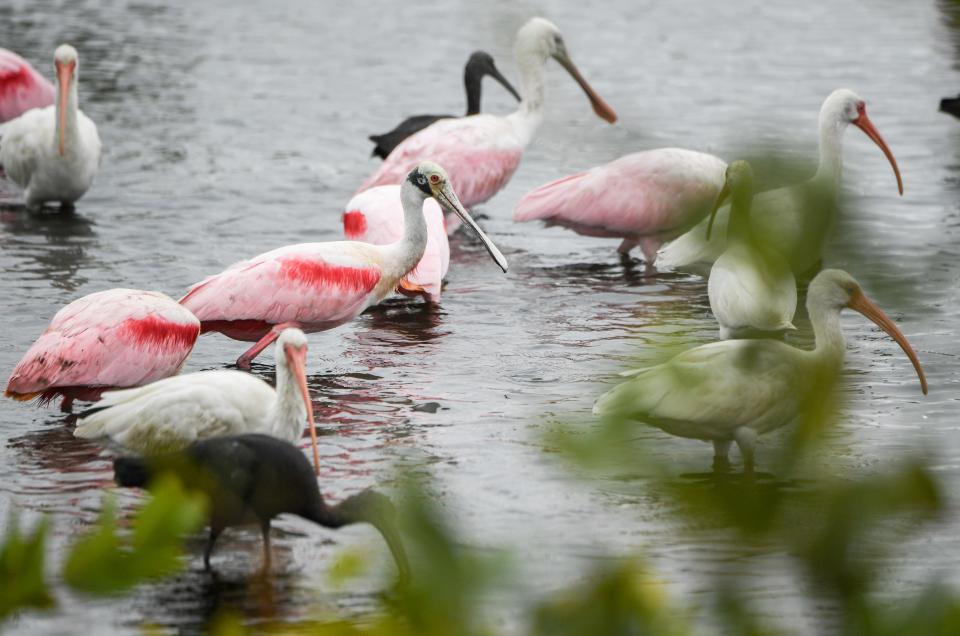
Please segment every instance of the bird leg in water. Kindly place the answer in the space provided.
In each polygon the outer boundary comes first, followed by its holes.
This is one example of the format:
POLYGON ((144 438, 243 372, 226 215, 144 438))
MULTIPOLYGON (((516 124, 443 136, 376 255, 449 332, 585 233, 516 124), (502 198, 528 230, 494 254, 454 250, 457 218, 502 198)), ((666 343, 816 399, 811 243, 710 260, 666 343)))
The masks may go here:
POLYGON ((715 439, 713 442, 713 459, 714 463, 721 462, 729 463, 730 447, 734 440, 724 439, 715 439))
POLYGON ((239 369, 249 371, 251 367, 252 362, 261 352, 275 341, 283 330, 289 328, 295 328, 302 329, 303 327, 299 322, 286 322, 275 325, 257 342, 249 349, 237 359, 236 364, 239 369))
POLYGON ((209 571, 211 570, 210 561, 210 557, 214 546, 218 537, 223 530, 222 528, 211 525, 207 544, 204 552, 203 561, 205 570, 209 571))
POLYGON ((63 413, 71 413, 74 399, 72 396, 64 396, 61 402, 60 407, 60 411, 63 413))
POLYGON ((257 575, 265 577, 269 575, 271 568, 271 555, 270 532, 270 521, 269 519, 261 523, 261 528, 263 548, 263 556, 262 563, 257 575))
POLYGON ((757 432, 747 427, 741 426, 734 431, 734 438, 740 450, 743 459, 745 472, 753 472, 754 464, 754 452, 757 436, 757 432))
POLYGON ((630 239, 625 238, 618 247, 617 250, 618 253, 625 256, 629 254, 632 249, 637 246, 637 242, 630 239))

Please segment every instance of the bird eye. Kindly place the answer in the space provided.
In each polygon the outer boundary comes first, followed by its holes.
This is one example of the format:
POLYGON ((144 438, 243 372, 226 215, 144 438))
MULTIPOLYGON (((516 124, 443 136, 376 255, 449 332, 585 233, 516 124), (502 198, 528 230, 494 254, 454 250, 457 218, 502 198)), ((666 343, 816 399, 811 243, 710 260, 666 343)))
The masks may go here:
POLYGON ((430 182, 435 185, 439 183, 440 182, 440 178, 438 174, 434 174, 430 176, 430 182))

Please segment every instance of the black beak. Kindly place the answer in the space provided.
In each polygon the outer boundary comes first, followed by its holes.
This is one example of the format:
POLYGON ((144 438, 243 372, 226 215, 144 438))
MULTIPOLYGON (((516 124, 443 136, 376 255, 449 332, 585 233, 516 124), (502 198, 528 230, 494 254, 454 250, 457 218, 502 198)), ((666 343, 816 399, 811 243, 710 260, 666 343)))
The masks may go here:
POLYGON ((517 101, 521 101, 521 96, 504 76, 500 72, 492 62, 491 63, 486 70, 486 74, 492 77, 500 83, 506 90, 512 94, 517 101))

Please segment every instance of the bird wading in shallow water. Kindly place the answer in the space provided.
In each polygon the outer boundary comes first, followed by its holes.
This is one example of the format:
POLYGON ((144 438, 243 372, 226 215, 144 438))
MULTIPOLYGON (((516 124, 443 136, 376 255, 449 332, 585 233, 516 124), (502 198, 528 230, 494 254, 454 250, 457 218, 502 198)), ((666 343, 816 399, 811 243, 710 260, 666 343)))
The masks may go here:
POLYGON ((64 44, 56 49, 54 61, 57 79, 56 105, 29 110, 15 119, 4 124, 0 130, 0 163, 8 178, 24 189, 25 204, 30 209, 37 209, 46 203, 59 203, 69 209, 90 188, 99 167, 101 150, 101 144, 96 125, 78 109, 78 93, 79 61, 77 52, 72 46, 64 44))
MULTIPOLYGON (((464 80, 467 102, 466 116, 477 115, 480 111, 482 78, 488 75, 496 80, 519 101, 521 97, 510 83, 498 70, 491 55, 483 51, 476 51, 470 57, 464 69, 464 80)), ((375 145, 372 155, 384 159, 406 138, 441 119, 454 119, 455 115, 420 115, 409 117, 389 132, 378 135, 372 135, 368 137, 375 145)))
MULTIPOLYGON (((388 185, 371 188, 356 195, 348 202, 342 218, 345 238, 380 245, 390 244, 402 238, 404 230, 404 212, 400 192, 402 187, 388 185)), ((423 255, 415 267, 400 280, 396 291, 408 295, 421 295, 431 302, 440 303, 442 284, 449 268, 450 250, 446 225, 442 209, 432 197, 424 200, 423 209, 427 230, 427 240, 423 255)))
POLYGON ((208 501, 210 532, 204 555, 204 567, 210 570, 210 556, 218 537, 229 526, 258 524, 263 538, 263 573, 269 572, 271 560, 270 527, 273 519, 282 514, 293 514, 328 528, 335 529, 357 523, 370 523, 381 533, 393 555, 402 579, 409 578, 409 566, 397 526, 395 509, 387 497, 369 489, 347 498, 335 506, 328 506, 324 501, 309 463, 300 450, 287 442, 262 434, 243 435, 213 438, 194 443, 181 453, 147 457, 119 457, 114 462, 115 481, 119 486, 149 488, 154 477, 166 472, 174 472, 187 489, 203 491, 208 501))
POLYGON ((807 306, 816 341, 814 350, 802 350, 772 339, 720 341, 690 349, 657 366, 624 372, 630 379, 601 396, 594 405, 594 413, 602 416, 639 421, 659 428, 673 435, 713 442, 716 464, 726 464, 730 443, 737 442, 746 468, 752 469, 756 439, 759 435, 798 421, 811 406, 824 399, 822 377, 836 377, 842 368, 845 344, 840 322, 840 312, 847 307, 861 313, 890 335, 909 357, 918 375, 923 393, 927 394, 927 383, 916 354, 896 325, 867 297, 852 276, 842 270, 823 270, 808 287, 807 306))
MULTIPOLYGON (((799 278, 815 270, 822 259, 822 253, 832 230, 840 187, 843 133, 851 124, 861 129, 882 151, 890 163, 895 175, 899 192, 903 195, 903 185, 898 166, 890 149, 867 115, 865 102, 851 90, 839 89, 829 95, 823 103, 819 115, 819 166, 813 178, 795 185, 759 193, 754 197, 751 213, 751 226, 769 247, 787 259, 795 276, 799 278)), ((727 223, 730 210, 727 206, 718 211, 711 236, 707 237, 707 219, 679 238, 662 248, 657 257, 658 267, 674 269, 687 268, 702 269, 715 261, 725 249, 727 223)))
POLYGON ((238 340, 253 341, 254 345, 236 361, 239 368, 249 368, 251 361, 287 327, 296 327, 308 333, 330 329, 352 320, 367 308, 378 303, 395 290, 403 277, 416 267, 426 248, 428 232, 423 212, 424 201, 432 197, 443 207, 459 216, 475 232, 499 267, 506 273, 507 261, 464 209, 444 170, 433 162, 423 161, 410 172, 399 189, 404 215, 404 231, 401 240, 385 245, 348 241, 297 244, 277 249, 235 264, 223 272, 212 276, 193 286, 180 302, 200 319, 203 332, 219 332, 238 340))
POLYGON ((709 274, 708 292, 711 309, 720 324, 720 339, 746 337, 795 329, 792 320, 797 306, 797 286, 795 278, 786 260, 765 244, 765 237, 752 231, 750 212, 753 195, 753 174, 750 165, 744 161, 736 161, 727 168, 726 181, 711 215, 712 220, 721 201, 730 196, 731 209, 727 232, 726 249, 714 263, 709 274))
POLYGON ((57 312, 44 332, 31 346, 14 368, 7 385, 5 396, 24 402, 38 397, 42 405, 62 395, 61 411, 70 412, 74 400, 97 400, 105 390, 144 385, 178 373, 189 355, 200 332, 200 322, 190 311, 162 293, 129 289, 117 288, 87 295, 72 302, 57 312))
POLYGON ((708 214, 724 182, 725 161, 708 154, 675 148, 665 148, 631 154, 604 165, 550 182, 526 194, 518 203, 513 214, 514 222, 540 221, 570 229, 581 235, 623 239, 617 251, 625 256, 639 244, 648 266, 654 267, 661 243, 676 238, 691 228, 708 214))
POLYGON ((401 183, 408 171, 424 158, 431 158, 445 167, 464 205, 468 208, 488 200, 507 184, 518 166, 524 151, 542 122, 545 97, 544 67, 551 56, 564 67, 585 92, 596 114, 610 123, 616 122, 616 113, 590 86, 572 62, 559 29, 544 18, 531 18, 517 33, 514 50, 515 58, 521 74, 521 102, 517 111, 505 117, 483 114, 462 118, 440 120, 406 139, 391 153, 380 168, 359 188, 358 193, 375 186, 401 183))
POLYGON ((170 450, 178 450, 197 440, 211 437, 256 432, 265 433, 290 442, 299 442, 305 425, 310 433, 315 469, 319 475, 319 461, 314 416, 306 379, 307 338, 298 328, 283 330, 276 342, 276 389, 251 374, 234 370, 214 370, 191 373, 161 380, 140 388, 107 392, 97 407, 81 415, 74 433, 76 437, 91 439, 107 438, 129 450, 153 454, 170 450))

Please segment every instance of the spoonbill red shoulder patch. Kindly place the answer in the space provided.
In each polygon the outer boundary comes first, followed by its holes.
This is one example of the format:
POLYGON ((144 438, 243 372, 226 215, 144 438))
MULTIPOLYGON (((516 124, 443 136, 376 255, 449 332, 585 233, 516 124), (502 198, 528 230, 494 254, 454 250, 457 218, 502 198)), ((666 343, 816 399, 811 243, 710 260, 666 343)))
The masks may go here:
POLYGON ((380 272, 375 267, 361 268, 345 266, 335 266, 322 261, 303 259, 289 259, 281 261, 280 278, 313 286, 320 287, 335 286, 351 292, 367 293, 373 289, 380 280, 380 272))

